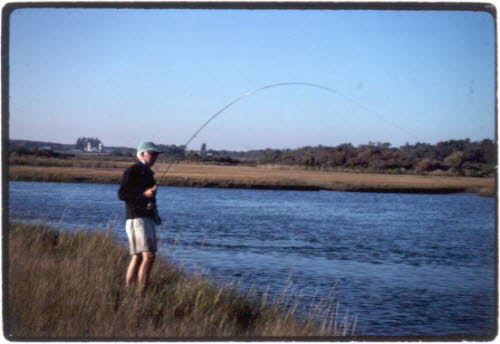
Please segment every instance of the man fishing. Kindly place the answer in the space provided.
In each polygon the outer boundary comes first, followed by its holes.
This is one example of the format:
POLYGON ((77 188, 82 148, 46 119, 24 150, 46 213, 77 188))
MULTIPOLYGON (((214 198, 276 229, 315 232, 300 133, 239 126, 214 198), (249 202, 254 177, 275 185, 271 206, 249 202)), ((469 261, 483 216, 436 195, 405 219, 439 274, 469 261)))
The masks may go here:
POLYGON ((123 175, 118 194, 120 200, 125 201, 126 207, 126 232, 128 236, 131 258, 126 274, 126 288, 129 288, 135 280, 138 284, 139 290, 144 291, 146 287, 157 249, 156 240, 156 225, 161 224, 156 205, 156 199, 157 185, 154 177, 154 173, 151 169, 162 151, 152 142, 142 142, 137 149, 137 157, 139 161, 126 169, 123 175))

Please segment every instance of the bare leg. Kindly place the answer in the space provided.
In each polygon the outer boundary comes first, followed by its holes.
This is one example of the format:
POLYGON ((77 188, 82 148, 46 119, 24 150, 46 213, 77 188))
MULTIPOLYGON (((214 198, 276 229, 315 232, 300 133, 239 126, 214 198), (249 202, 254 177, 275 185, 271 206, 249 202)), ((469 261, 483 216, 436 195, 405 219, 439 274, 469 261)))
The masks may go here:
POLYGON ((134 281, 134 280, 138 280, 138 272, 142 261, 142 257, 140 254, 136 254, 131 257, 131 259, 127 270, 126 277, 126 288, 129 288, 134 281))
POLYGON ((140 288, 144 290, 146 288, 150 273, 153 264, 155 259, 155 253, 151 252, 142 252, 142 260, 141 264, 139 268, 138 277, 138 281, 140 288))

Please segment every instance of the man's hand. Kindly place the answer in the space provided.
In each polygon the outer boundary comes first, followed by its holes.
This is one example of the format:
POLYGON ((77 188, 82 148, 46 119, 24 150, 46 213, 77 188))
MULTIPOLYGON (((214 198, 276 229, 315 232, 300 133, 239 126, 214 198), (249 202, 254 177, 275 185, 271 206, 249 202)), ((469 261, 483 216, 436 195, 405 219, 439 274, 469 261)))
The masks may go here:
POLYGON ((154 198, 157 190, 157 185, 156 185, 151 188, 148 189, 143 193, 144 197, 149 198, 154 198))

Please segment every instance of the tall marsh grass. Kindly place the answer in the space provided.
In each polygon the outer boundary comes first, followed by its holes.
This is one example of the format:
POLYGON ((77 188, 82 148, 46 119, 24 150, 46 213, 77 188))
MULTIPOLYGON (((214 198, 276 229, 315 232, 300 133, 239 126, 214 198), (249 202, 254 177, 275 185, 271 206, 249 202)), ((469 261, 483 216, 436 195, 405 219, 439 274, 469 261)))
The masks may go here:
POLYGON ((115 242, 110 233, 89 233, 81 231, 70 232, 58 231, 41 225, 37 226, 15 223, 9 227, 8 258, 8 296, 5 334, 8 339, 39 338, 126 338, 130 339, 165 338, 232 338, 350 336, 355 333, 355 321, 353 317, 336 314, 336 308, 330 307, 327 311, 320 305, 313 309, 305 320, 298 320, 295 316, 296 304, 289 308, 286 290, 278 299, 269 302, 267 295, 255 297, 252 290, 244 295, 234 287, 222 286, 201 276, 188 274, 161 258, 155 264, 148 289, 142 297, 137 296, 134 290, 124 290, 124 273, 129 258, 127 250, 115 242))

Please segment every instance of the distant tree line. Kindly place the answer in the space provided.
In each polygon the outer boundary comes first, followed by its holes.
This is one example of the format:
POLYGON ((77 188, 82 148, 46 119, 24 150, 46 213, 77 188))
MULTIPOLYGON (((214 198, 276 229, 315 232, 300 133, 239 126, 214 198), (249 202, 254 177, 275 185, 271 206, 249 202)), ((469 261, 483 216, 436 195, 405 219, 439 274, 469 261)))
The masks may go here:
POLYGON ((72 154, 56 152, 50 149, 35 147, 30 148, 18 145, 9 148, 9 153, 10 155, 19 157, 24 156, 44 157, 49 158, 65 158, 74 157, 74 155, 72 154))
POLYGON ((494 176, 496 171, 496 144, 492 140, 486 139, 475 142, 469 139, 444 141, 434 144, 424 143, 406 144, 400 147, 392 147, 390 143, 384 142, 371 142, 356 147, 350 143, 346 143, 335 146, 308 146, 295 149, 268 149, 244 151, 216 150, 210 149, 203 151, 186 150, 186 146, 166 145, 158 145, 166 152, 160 156, 160 161, 183 161, 229 165, 242 164, 277 164, 303 167, 309 169, 338 171, 407 174, 421 174, 475 176, 494 176))
POLYGON ((413 173, 474 176, 494 176, 496 169, 496 145, 492 140, 486 139, 481 141, 473 142, 468 139, 462 140, 451 140, 431 144, 418 142, 412 145, 406 144, 400 147, 391 147, 391 143, 373 142, 355 147, 348 143, 333 147, 325 146, 308 146, 295 149, 269 149, 240 152, 208 150, 212 158, 222 157, 237 159, 241 162, 253 162, 259 164, 279 164, 305 167, 309 169, 387 173, 413 173))
POLYGON ((160 155, 160 157, 168 159, 184 159, 186 156, 186 147, 183 145, 170 145, 158 144, 158 147, 165 153, 160 155))
MULTIPOLYGON (((215 150, 211 149, 197 151, 189 150, 183 145, 158 145, 166 153, 160 155, 160 161, 184 161, 204 163, 232 165, 239 164, 277 164, 295 166, 316 170, 405 174, 421 174, 467 176, 481 177, 486 176, 495 176, 497 161, 497 150, 496 143, 488 139, 480 141, 465 140, 450 140, 432 144, 418 142, 412 145, 408 144, 398 147, 392 147, 390 143, 378 142, 371 142, 356 147, 352 144, 346 143, 335 146, 308 146, 295 149, 268 149, 245 151, 215 150)), ((48 143, 23 141, 18 140, 9 144, 10 153, 18 156, 29 155, 52 157, 64 157, 68 155, 41 148, 48 143)), ((108 155, 130 160, 135 160, 135 149, 123 147, 113 147, 108 155)))
POLYGON ((32 149, 39 148, 37 149, 46 150, 48 148, 52 150, 63 151, 69 151, 75 147, 71 144, 65 144, 50 142, 37 141, 23 140, 9 140, 9 149, 10 151, 23 148, 32 149))

